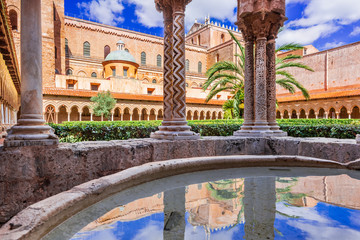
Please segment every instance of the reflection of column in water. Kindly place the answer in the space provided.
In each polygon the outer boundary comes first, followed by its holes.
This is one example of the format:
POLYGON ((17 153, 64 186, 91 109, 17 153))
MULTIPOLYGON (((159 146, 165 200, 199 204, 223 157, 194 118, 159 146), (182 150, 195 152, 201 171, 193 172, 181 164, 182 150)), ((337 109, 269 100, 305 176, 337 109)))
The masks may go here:
POLYGON ((185 187, 184 187, 164 192, 164 233, 163 231, 164 240, 183 240, 185 233, 185 193, 185 187))
POLYGON ((245 240, 253 240, 274 239, 274 226, 276 206, 276 202, 275 177, 259 177, 257 178, 246 178, 244 184, 245 182, 244 198, 243 198, 245 221, 245 240))

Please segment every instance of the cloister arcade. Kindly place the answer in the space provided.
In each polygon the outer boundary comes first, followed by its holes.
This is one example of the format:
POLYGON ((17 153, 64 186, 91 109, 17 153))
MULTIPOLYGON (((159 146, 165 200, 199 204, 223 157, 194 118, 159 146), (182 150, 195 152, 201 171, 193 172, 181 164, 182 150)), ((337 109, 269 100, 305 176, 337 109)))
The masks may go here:
MULTIPOLYGON (((60 123, 68 121, 136 121, 163 120, 163 112, 162 105, 155 105, 125 104, 117 104, 112 111, 110 117, 106 118, 103 116, 96 116, 92 110, 89 103, 84 102, 48 101, 44 101, 44 118, 46 122, 56 123, 60 123)), ((191 105, 187 107, 187 114, 186 116, 187 120, 208 120, 223 119, 223 114, 222 109, 218 107, 209 107, 191 106, 191 105)))
POLYGON ((356 105, 350 105, 338 107, 332 107, 334 106, 326 107, 304 108, 281 108, 277 110, 276 118, 281 119, 322 119, 326 118, 335 119, 360 119, 360 104, 356 105))

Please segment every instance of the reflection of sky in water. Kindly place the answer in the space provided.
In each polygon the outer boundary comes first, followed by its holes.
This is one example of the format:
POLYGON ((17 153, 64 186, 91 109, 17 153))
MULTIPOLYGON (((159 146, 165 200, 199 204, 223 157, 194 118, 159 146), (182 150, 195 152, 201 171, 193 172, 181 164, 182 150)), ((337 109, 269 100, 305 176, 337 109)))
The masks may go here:
MULTIPOLYGON (((308 206, 314 207, 301 207, 307 200, 303 199, 306 195, 295 191, 291 194, 291 188, 299 184, 298 179, 278 179, 279 186, 276 190, 275 178, 250 178, 237 185, 240 181, 224 181, 212 182, 212 186, 199 184, 186 188, 189 212, 185 214, 186 223, 185 230, 185 240, 200 240, 204 239, 219 240, 231 240, 244 239, 245 234, 244 223, 238 224, 233 227, 229 226, 216 230, 212 230, 205 226, 193 226, 204 224, 220 227, 224 225, 230 225, 237 221, 242 221, 244 212, 254 214, 254 221, 270 221, 274 219, 275 209, 275 204, 269 204, 268 199, 277 199, 276 206, 276 216, 274 225, 275 239, 305 240, 310 239, 360 240, 360 211, 316 201, 316 197, 306 196, 313 201, 308 206), (234 186, 236 191, 231 192, 234 186), (203 191, 200 195, 199 191, 203 191)), ((77 233, 71 240, 163 240, 164 214, 154 212, 161 211, 163 204, 161 194, 133 203, 129 208, 129 212, 146 207, 152 209, 154 214, 131 221, 122 221, 111 218, 116 222, 105 224, 95 224, 96 229, 77 233)), ((299 185, 300 192, 313 190, 299 185)), ((267 228, 272 233, 272 228, 264 227, 259 232, 254 231, 252 236, 267 228)), ((332 181, 342 190, 336 194, 343 194, 344 188, 339 187, 336 181, 332 181)), ((342 198, 337 198, 337 204, 342 203, 342 198)), ((259 240, 267 235, 261 232, 259 240)), ((248 224, 250 231, 246 233, 251 234, 251 224, 248 224)), ((164 201, 165 206, 170 206, 169 202, 164 201)), ((186 194, 184 189, 180 194, 186 194)), ((170 203, 177 202, 170 199, 170 203)), ((347 193, 353 193, 348 189, 347 193)), ((177 195, 166 195, 177 197, 177 195)), ((143 216, 139 213, 138 217, 143 216)))
MULTIPOLYGON (((275 226, 275 239, 290 239, 294 240, 299 239, 329 239, 360 240, 360 211, 356 210, 348 209, 319 202, 315 207, 311 208, 289 206, 283 203, 277 203, 276 206, 277 211, 292 216, 296 216, 299 218, 291 218, 278 214, 276 215, 275 226)), ((110 225, 104 226, 101 230, 88 232, 79 233, 71 239, 76 240, 146 240, 159 240, 163 239, 164 216, 162 212, 133 221, 127 222, 116 222, 110 225)), ((221 230, 215 230, 210 233, 212 240, 232 240, 243 239, 244 233, 244 224, 240 224, 232 228, 231 227, 221 230)), ((186 223, 185 240, 196 240, 207 239, 204 227, 200 226, 196 227, 191 225, 188 221, 190 215, 186 212, 186 223)))

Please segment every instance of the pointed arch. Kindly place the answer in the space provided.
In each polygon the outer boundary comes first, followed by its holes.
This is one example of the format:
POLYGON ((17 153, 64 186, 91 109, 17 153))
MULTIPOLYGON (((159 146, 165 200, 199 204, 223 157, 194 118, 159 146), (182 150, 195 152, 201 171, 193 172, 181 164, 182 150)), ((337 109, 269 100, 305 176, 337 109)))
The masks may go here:
POLYGON ((196 120, 199 120, 199 112, 196 110, 194 113, 194 118, 192 119, 196 120))
POLYGON ((341 119, 348 119, 349 117, 347 109, 344 105, 340 110, 339 117, 341 119))
POLYGON ((310 109, 308 118, 311 119, 315 119, 316 118, 315 111, 314 109, 310 109))
POLYGON ((189 111, 188 109, 187 113, 186 117, 187 115, 187 120, 192 120, 192 113, 190 109, 189 111))
POLYGON ((48 123, 56 123, 56 111, 54 106, 53 105, 49 105, 46 107, 45 116, 45 121, 48 123))
POLYGON ((351 118, 354 119, 360 119, 360 110, 358 106, 354 106, 352 109, 351 118))
POLYGON ((106 45, 104 48, 104 60, 108 55, 109 53, 110 55, 111 50, 110 46, 106 45))
POLYGON ((16 11, 13 9, 12 8, 9 12, 9 17, 11 25, 12 30, 18 30, 18 15, 17 11, 16 11))

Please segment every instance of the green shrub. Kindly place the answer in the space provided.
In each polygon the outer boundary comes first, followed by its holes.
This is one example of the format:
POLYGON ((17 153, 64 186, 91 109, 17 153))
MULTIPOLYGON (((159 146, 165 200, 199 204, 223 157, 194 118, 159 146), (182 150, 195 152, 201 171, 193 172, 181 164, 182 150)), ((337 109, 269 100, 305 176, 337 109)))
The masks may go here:
MULTIPOLYGON (((103 122, 67 122, 63 124, 49 124, 54 128, 55 132, 59 137, 61 142, 97 141, 124 140, 134 138, 149 138, 151 133, 157 131, 161 121, 123 121, 113 122, 105 121, 103 122)), ((342 119, 284 119, 278 121, 281 129, 287 132, 289 136, 298 137, 325 137, 329 138, 354 139, 356 134, 360 134, 360 120, 342 119)), ((189 124, 194 132, 199 133, 203 136, 229 136, 233 135, 234 131, 239 130, 244 120, 239 120, 221 120, 189 121, 189 124)))

